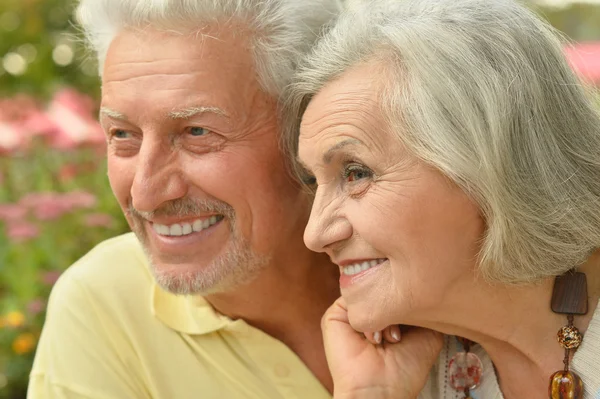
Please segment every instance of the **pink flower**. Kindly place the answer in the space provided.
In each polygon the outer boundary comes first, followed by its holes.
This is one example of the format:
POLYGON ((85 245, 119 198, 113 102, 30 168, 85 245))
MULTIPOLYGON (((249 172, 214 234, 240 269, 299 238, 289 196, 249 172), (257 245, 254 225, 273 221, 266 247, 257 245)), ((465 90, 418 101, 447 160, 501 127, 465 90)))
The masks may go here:
POLYGON ((74 191, 64 195, 61 201, 63 201, 73 208, 80 208, 84 209, 87 208, 91 208, 95 206, 97 202, 96 196, 88 192, 82 191, 74 191))
POLYGON ((78 174, 77 165, 73 164, 68 164, 63 166, 62 166, 59 172, 58 177, 61 182, 67 182, 73 180, 77 175, 78 174))
POLYGON ((56 220, 66 213, 70 211, 72 207, 60 199, 60 194, 54 193, 33 193, 27 195, 21 199, 20 204, 31 209, 37 219, 46 221, 51 220, 56 220))
POLYGON ((582 43, 567 47, 565 52, 569 62, 573 68, 579 75, 581 77, 593 83, 600 84, 600 42, 582 43))
POLYGON ((46 136, 51 134, 57 129, 47 117, 36 100, 29 96, 20 94, 14 97, 0 100, 0 151, 5 152, 13 152, 19 150, 26 149, 31 141, 36 136, 46 136))
POLYGON ((58 219, 65 214, 70 210, 68 206, 62 202, 56 197, 50 197, 45 201, 38 203, 34 210, 35 217, 40 220, 47 221, 54 220, 58 219))
POLYGON ((25 134, 23 129, 12 123, 8 123, 0 120, 0 155, 3 153, 11 153, 19 149, 23 146, 25 134))
POLYGON ((22 125, 25 130, 30 138, 36 137, 36 136, 40 137, 47 138, 54 136, 58 130, 58 128, 55 123, 51 120, 45 112, 39 111, 31 112, 27 119, 24 121, 22 125))
POLYGON ((26 195, 20 199, 19 204, 26 207, 31 208, 35 206, 40 202, 45 200, 49 196, 53 194, 46 193, 42 193, 34 192, 36 193, 31 193, 26 195))
POLYGON ((83 144, 90 144, 99 145, 105 143, 105 136, 103 131, 93 114, 94 106, 93 100, 89 97, 70 89, 65 89, 56 93, 55 97, 50 104, 47 111, 47 115, 49 119, 57 128, 57 132, 52 140, 54 146, 61 149, 68 149, 76 147, 83 144))
POLYGON ((35 225, 30 223, 24 222, 16 222, 8 224, 7 229, 7 234, 9 238, 14 242, 18 243, 27 241, 34 238, 38 237, 40 233, 39 228, 35 225))
POLYGON ((0 221, 11 222, 24 219, 27 214, 27 208, 21 205, 17 204, 0 204, 0 221))
POLYGON ((30 314, 35 315, 36 315, 40 313, 45 309, 46 305, 43 299, 39 298, 37 298, 28 303, 27 308, 30 314))
POLYGON ((54 285, 59 278, 61 274, 61 272, 57 271, 49 271, 42 274, 42 282, 47 285, 51 286, 54 285))
POLYGON ((110 215, 106 214, 96 213, 98 214, 91 214, 86 216, 84 220, 84 224, 89 227, 111 227, 114 223, 114 219, 110 215))
POLYGON ((88 209, 94 207, 97 202, 97 198, 91 193, 83 191, 75 191, 64 194, 56 193, 35 193, 29 194, 21 199, 20 204, 32 210, 36 218, 44 221, 55 220, 70 212, 80 209, 88 209))

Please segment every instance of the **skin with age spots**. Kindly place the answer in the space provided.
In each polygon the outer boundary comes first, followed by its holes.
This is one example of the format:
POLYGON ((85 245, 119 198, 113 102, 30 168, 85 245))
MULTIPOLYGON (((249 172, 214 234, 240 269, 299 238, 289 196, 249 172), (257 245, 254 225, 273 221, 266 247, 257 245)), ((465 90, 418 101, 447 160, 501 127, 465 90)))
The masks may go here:
MULTIPOLYGON (((548 278, 536 284, 517 286, 487 283, 477 272, 479 246, 485 234, 485 224, 475 203, 455 184, 438 170, 418 159, 402 143, 402 132, 390 129, 380 110, 379 101, 386 69, 373 61, 349 70, 320 90, 310 103, 303 117, 299 141, 299 159, 316 178, 317 186, 313 208, 304 238, 308 248, 328 254, 335 263, 343 267, 348 261, 386 259, 382 264, 350 277, 341 285, 343 299, 327 312, 323 326, 328 359, 336 385, 352 398, 361 397, 358 393, 367 391, 367 398, 417 397, 441 347, 441 341, 431 331, 465 337, 481 345, 493 362, 504 398, 547 398, 548 376, 562 367, 563 349, 556 342, 556 331, 565 324, 564 316, 548 310, 554 279, 548 278), (372 333, 396 324, 418 326, 403 333, 400 342, 389 346, 368 346, 355 330, 372 333)), ((600 254, 596 253, 577 269, 588 275, 589 307, 595 309, 599 297, 598 268, 600 264, 600 254)), ((590 312, 574 321, 579 330, 585 332, 594 314, 590 312)))
POLYGON ((376 76, 369 65, 347 73, 343 78, 328 85, 312 100, 303 118, 299 146, 299 158, 315 176, 318 186, 310 220, 305 233, 305 242, 311 250, 327 252, 334 262, 342 265, 351 260, 387 259, 384 263, 367 271, 356 283, 341 289, 347 303, 350 321, 359 331, 378 331, 400 320, 407 323, 421 319, 424 313, 432 314, 447 293, 452 291, 456 281, 471 275, 478 248, 477 241, 483 231, 483 224, 477 208, 462 191, 437 171, 416 159, 402 144, 397 133, 386 128, 378 103, 379 84, 368 77, 376 76))
POLYGON ((208 293, 221 291, 252 278, 270 261, 287 256, 283 252, 289 242, 297 239, 297 229, 302 223, 305 200, 285 172, 284 162, 278 147, 275 101, 264 93, 252 77, 253 61, 242 38, 218 31, 208 33, 201 39, 149 30, 143 32, 127 30, 119 34, 110 47, 103 74, 101 121, 108 137, 108 167, 111 186, 133 229, 143 243, 159 282, 169 290, 177 292, 208 293), (224 219, 208 229, 185 237, 167 237, 159 235, 152 226, 192 223, 212 216, 224 219), (190 40, 198 40, 198 45, 190 46, 190 40), (278 223, 285 218, 289 223, 278 223))
POLYGON ((223 24, 215 28, 208 26, 190 35, 162 32, 150 29, 121 31, 110 45, 103 74, 101 121, 108 138, 108 169, 111 186, 132 228, 142 243, 158 283, 167 290, 177 294, 201 294, 220 315, 242 320, 287 345, 328 390, 333 388, 322 345, 319 322, 326 309, 339 295, 337 270, 325 256, 309 251, 301 240, 310 209, 310 199, 288 172, 284 155, 280 149, 276 99, 266 93, 259 85, 252 55, 241 27, 223 24), (196 224, 214 218, 218 221, 212 226, 183 236, 169 236, 161 233, 167 226, 196 224))

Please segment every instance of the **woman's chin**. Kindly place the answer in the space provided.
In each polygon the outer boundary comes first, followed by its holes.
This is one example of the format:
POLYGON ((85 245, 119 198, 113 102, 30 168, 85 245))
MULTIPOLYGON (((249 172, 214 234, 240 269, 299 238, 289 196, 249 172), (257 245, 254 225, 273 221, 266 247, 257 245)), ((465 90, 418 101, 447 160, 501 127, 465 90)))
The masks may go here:
POLYGON ((348 308, 348 316, 350 324, 356 331, 363 332, 371 332, 380 331, 392 324, 384 316, 380 309, 375 309, 375 307, 368 304, 367 302, 360 302, 354 303, 347 303, 348 308))

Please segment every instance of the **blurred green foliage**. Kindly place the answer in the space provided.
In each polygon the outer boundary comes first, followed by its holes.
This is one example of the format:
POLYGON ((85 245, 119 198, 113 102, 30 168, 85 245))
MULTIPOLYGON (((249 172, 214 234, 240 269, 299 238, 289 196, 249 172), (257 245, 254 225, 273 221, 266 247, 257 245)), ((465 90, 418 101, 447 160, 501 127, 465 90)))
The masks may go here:
POLYGON ((70 86, 97 98, 99 93, 99 83, 96 73, 96 67, 90 55, 86 53, 72 15, 75 4, 75 0, 0 0, 0 62, 0 84, 0 98, 16 93, 28 93, 47 99, 61 86, 70 86), (16 54, 18 63, 18 56, 23 57, 27 63, 25 73, 15 75, 8 73, 3 66, 7 62, 6 55, 11 53, 16 54), (53 53, 62 44, 62 50, 67 52, 61 56, 68 58, 68 48, 73 50, 73 60, 67 65, 58 65, 53 59, 53 53))
POLYGON ((536 7, 540 14, 544 17, 555 27, 564 33, 573 40, 579 42, 600 41, 600 5, 575 3, 565 8, 543 7, 536 7))

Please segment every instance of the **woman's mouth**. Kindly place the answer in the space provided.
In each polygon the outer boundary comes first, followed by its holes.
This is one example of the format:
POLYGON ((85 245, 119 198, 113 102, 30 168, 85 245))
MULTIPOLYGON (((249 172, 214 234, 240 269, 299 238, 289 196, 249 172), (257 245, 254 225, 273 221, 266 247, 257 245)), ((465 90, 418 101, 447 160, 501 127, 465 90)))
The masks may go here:
POLYGON ((365 260, 353 263, 345 266, 341 266, 341 273, 346 276, 354 276, 362 273, 368 270, 381 264, 387 260, 386 258, 381 258, 379 259, 365 260))

